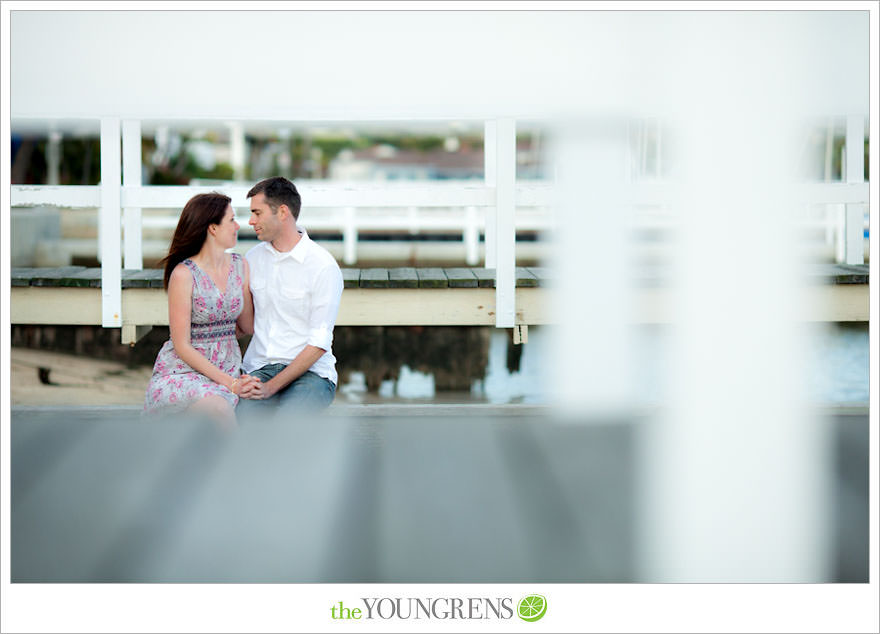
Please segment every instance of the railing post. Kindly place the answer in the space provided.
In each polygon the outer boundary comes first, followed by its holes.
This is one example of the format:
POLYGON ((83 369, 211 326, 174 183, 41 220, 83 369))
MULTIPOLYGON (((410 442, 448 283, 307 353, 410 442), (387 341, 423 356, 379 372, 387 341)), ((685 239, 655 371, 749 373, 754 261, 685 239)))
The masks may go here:
MULTIPOLYGON (((677 144, 677 177, 671 193, 681 213, 667 288, 674 289, 668 330, 664 327, 663 377, 666 395, 640 425, 638 489, 640 493, 639 552, 640 580, 651 583, 814 583, 827 580, 828 520, 835 519, 827 486, 833 483, 827 425, 816 418, 801 352, 805 350, 801 269, 795 232, 791 231, 789 180, 796 153, 789 135, 804 111, 798 95, 770 95, 760 108, 749 107, 750 95, 721 96, 722 80, 708 72, 715 65, 704 60, 709 98, 705 103, 682 106, 677 144), (773 276, 764 275, 763 263, 770 259, 778 266, 773 276), (782 111, 791 115, 785 123, 776 118, 782 111)), ((645 382, 634 372, 629 384, 642 391, 645 382)), ((615 270, 618 284, 627 279, 615 270)))
POLYGON ((496 155, 497 159, 496 184, 496 212, 497 224, 495 229, 496 267, 496 328, 512 328, 515 324, 515 217, 516 155, 516 127, 514 119, 504 118, 497 121, 496 155))
MULTIPOLYGON (((497 137, 497 122, 493 120, 487 120, 484 125, 484 182, 487 187, 497 187, 497 182, 497 153, 496 149, 497 137)), ((486 209, 484 234, 485 254, 485 268, 495 268, 497 264, 496 247, 497 207, 486 209)))
MULTIPOLYGON (((141 129, 141 124, 139 120, 126 120, 122 122, 123 185, 129 187, 138 187, 142 186, 141 129)), ((137 207, 124 207, 124 263, 126 269, 135 269, 139 270, 143 268, 142 249, 142 210, 137 207)))
POLYGON ((102 119, 100 124, 101 176, 101 205, 99 213, 99 245, 101 257, 102 278, 102 327, 118 327, 122 326, 121 311, 121 246, 120 242, 121 162, 121 140, 120 119, 115 117, 102 119))
POLYGON ((470 206, 466 208, 465 225, 463 233, 463 240, 465 245, 466 255, 466 262, 468 266, 475 266, 479 260, 479 228, 476 207, 470 206))
POLYGON ((556 217, 558 222, 549 263, 558 274, 547 310, 559 319, 558 327, 553 328, 552 358, 558 359, 548 371, 548 383, 552 390, 551 400, 560 411, 579 416, 585 412, 601 414, 626 412, 633 397, 630 380, 633 334, 628 325, 632 320, 633 301, 630 244, 627 237, 628 204, 632 179, 640 154, 629 147, 629 122, 617 119, 584 118, 560 120, 554 124, 553 157, 558 169, 556 192, 556 217))
POLYGON ((62 133, 54 130, 49 133, 46 153, 47 167, 47 180, 49 185, 60 185, 61 144, 62 138, 62 133))
MULTIPOLYGON (((860 115, 852 115, 847 118, 846 131, 846 160, 845 177, 848 184, 864 183, 864 118, 860 115)), ((845 264, 864 264, 864 240, 863 236, 864 226, 864 204, 847 204, 845 218, 845 264)))
MULTIPOLYGON (((833 157, 834 127, 834 120, 830 117, 826 123, 825 134, 824 161, 824 182, 829 183, 832 179, 833 157)), ((837 224, 837 205, 824 203, 825 241, 826 246, 836 246, 837 224)), ((840 261, 840 259, 835 251, 835 261, 840 261)))
POLYGON ((656 124, 655 166, 655 177, 658 181, 663 178, 662 167, 662 141, 663 119, 658 117, 656 124))
POLYGON ((347 207, 344 209, 343 244, 343 259, 344 263, 350 265, 356 263, 357 258, 356 253, 358 237, 358 231, 356 223, 356 210, 352 207, 347 207))
POLYGON ((243 125, 236 122, 231 122, 227 124, 229 129, 230 139, 230 147, 231 159, 235 180, 241 182, 245 180, 246 172, 245 168, 246 158, 246 143, 243 125))

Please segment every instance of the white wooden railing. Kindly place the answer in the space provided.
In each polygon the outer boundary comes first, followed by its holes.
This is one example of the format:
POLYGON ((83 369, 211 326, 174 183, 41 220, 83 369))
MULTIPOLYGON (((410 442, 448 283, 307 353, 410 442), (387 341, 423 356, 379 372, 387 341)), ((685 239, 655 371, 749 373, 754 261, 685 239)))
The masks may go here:
MULTIPOLYGON (((191 196, 202 191, 213 191, 213 187, 144 186, 141 181, 141 121, 109 117, 100 120, 101 155, 101 186, 13 186, 11 194, 11 206, 99 207, 98 250, 102 266, 102 323, 104 327, 120 327, 122 323, 121 290, 121 269, 125 268, 142 269, 142 208, 181 208, 191 196)), ((304 199, 311 208, 338 207, 354 211, 357 207, 444 207, 485 208, 486 266, 496 269, 496 327, 509 328, 515 326, 515 237, 514 216, 516 201, 516 123, 511 117, 485 121, 485 181, 482 185, 445 183, 426 185, 348 185, 332 187, 310 186, 300 188, 304 199)), ((247 187, 235 187, 224 191, 239 206, 246 201, 247 187)), ((521 199, 537 197, 541 204, 547 204, 546 188, 538 187, 532 194, 522 192, 521 199)), ((357 237, 349 232, 349 244, 357 237)))
MULTIPOLYGON (((464 211, 461 215, 436 222, 436 227, 456 227, 463 232, 470 264, 476 264, 480 228, 485 233, 485 267, 496 269, 496 327, 509 328, 515 326, 515 239, 517 207, 551 208, 554 204, 552 183, 516 181, 516 121, 509 118, 484 121, 485 181, 397 183, 335 183, 323 181, 297 181, 306 207, 321 211, 308 219, 311 228, 337 228, 343 235, 345 263, 354 263, 359 230, 383 228, 410 229, 431 224, 412 210, 427 208, 456 208, 464 211), (358 215, 357 210, 371 208, 400 210, 396 218, 376 219, 358 215)), ((166 219, 144 219, 142 209, 180 209, 194 194, 216 190, 211 186, 144 186, 141 181, 141 121, 112 118, 101 119, 101 186, 14 185, 11 190, 11 206, 20 207, 49 205, 66 208, 99 208, 98 229, 98 252, 102 267, 102 322, 105 327, 122 326, 121 269, 142 269, 142 227, 168 223, 166 219)), ((805 183, 792 192, 795 200, 806 205, 836 205, 843 209, 842 260, 849 264, 863 263, 863 235, 869 190, 864 180, 864 116, 856 115, 847 118, 845 183, 805 183)), ((660 182, 644 182, 627 189, 627 204, 675 208, 674 189, 660 182)), ((247 185, 236 185, 222 188, 237 207, 246 206, 247 185)), ((535 221, 534 228, 546 229, 553 221, 535 221)))

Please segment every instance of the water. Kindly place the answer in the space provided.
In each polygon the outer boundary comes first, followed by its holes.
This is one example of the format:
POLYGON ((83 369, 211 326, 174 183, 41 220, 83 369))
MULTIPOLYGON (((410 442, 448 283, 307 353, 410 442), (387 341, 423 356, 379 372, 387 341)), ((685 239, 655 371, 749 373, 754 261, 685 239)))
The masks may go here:
POLYGON ((808 358, 809 364, 810 392, 818 402, 837 403, 854 403, 867 404, 869 400, 869 341, 867 324, 851 325, 836 324, 819 331, 811 341, 808 358))
MULTIPOLYGON (((549 404, 551 388, 548 384, 549 350, 549 328, 531 327, 528 334, 528 343, 523 345, 518 371, 511 372, 507 367, 508 335, 505 330, 493 330, 490 340, 487 372, 483 381, 475 381, 469 393, 445 393, 435 391, 433 376, 402 367, 398 380, 384 382, 377 396, 368 394, 361 373, 354 373, 349 384, 340 387, 341 400, 364 402, 467 402, 549 404)), ((869 401, 869 344, 867 324, 815 324, 807 327, 804 356, 807 365, 804 392, 811 403, 826 405, 866 405, 869 401)), ((635 339, 631 361, 631 402, 639 407, 661 404, 668 392, 667 366, 672 354, 669 331, 661 326, 643 326, 634 329, 632 335, 635 339)))

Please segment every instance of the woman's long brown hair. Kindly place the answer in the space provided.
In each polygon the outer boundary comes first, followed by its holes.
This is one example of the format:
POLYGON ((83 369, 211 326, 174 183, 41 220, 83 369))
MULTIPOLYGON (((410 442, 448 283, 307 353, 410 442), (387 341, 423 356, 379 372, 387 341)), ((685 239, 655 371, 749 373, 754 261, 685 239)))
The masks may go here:
POLYGON ((182 211, 170 245, 168 255, 159 262, 164 265, 164 287, 167 291, 171 273, 179 263, 200 251, 207 237, 207 230, 210 225, 222 223, 226 210, 231 202, 231 198, 219 193, 213 193, 197 194, 188 201, 182 211))

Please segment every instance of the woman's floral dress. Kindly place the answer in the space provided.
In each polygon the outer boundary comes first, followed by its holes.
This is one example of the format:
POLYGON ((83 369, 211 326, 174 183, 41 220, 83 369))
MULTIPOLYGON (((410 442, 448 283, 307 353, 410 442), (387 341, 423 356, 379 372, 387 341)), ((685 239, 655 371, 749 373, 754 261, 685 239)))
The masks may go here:
MULTIPOLYGON (((221 292, 209 275, 201 270, 192 260, 187 259, 182 262, 191 271, 193 278, 190 344, 223 372, 235 377, 240 376, 241 350, 235 335, 236 321, 243 308, 243 262, 240 255, 233 254, 225 292, 221 292)), ((211 395, 221 396, 234 408, 238 402, 238 397, 227 388, 200 374, 179 358, 170 338, 159 351, 147 391, 143 411, 144 415, 167 414, 182 411, 198 400, 211 395)))

